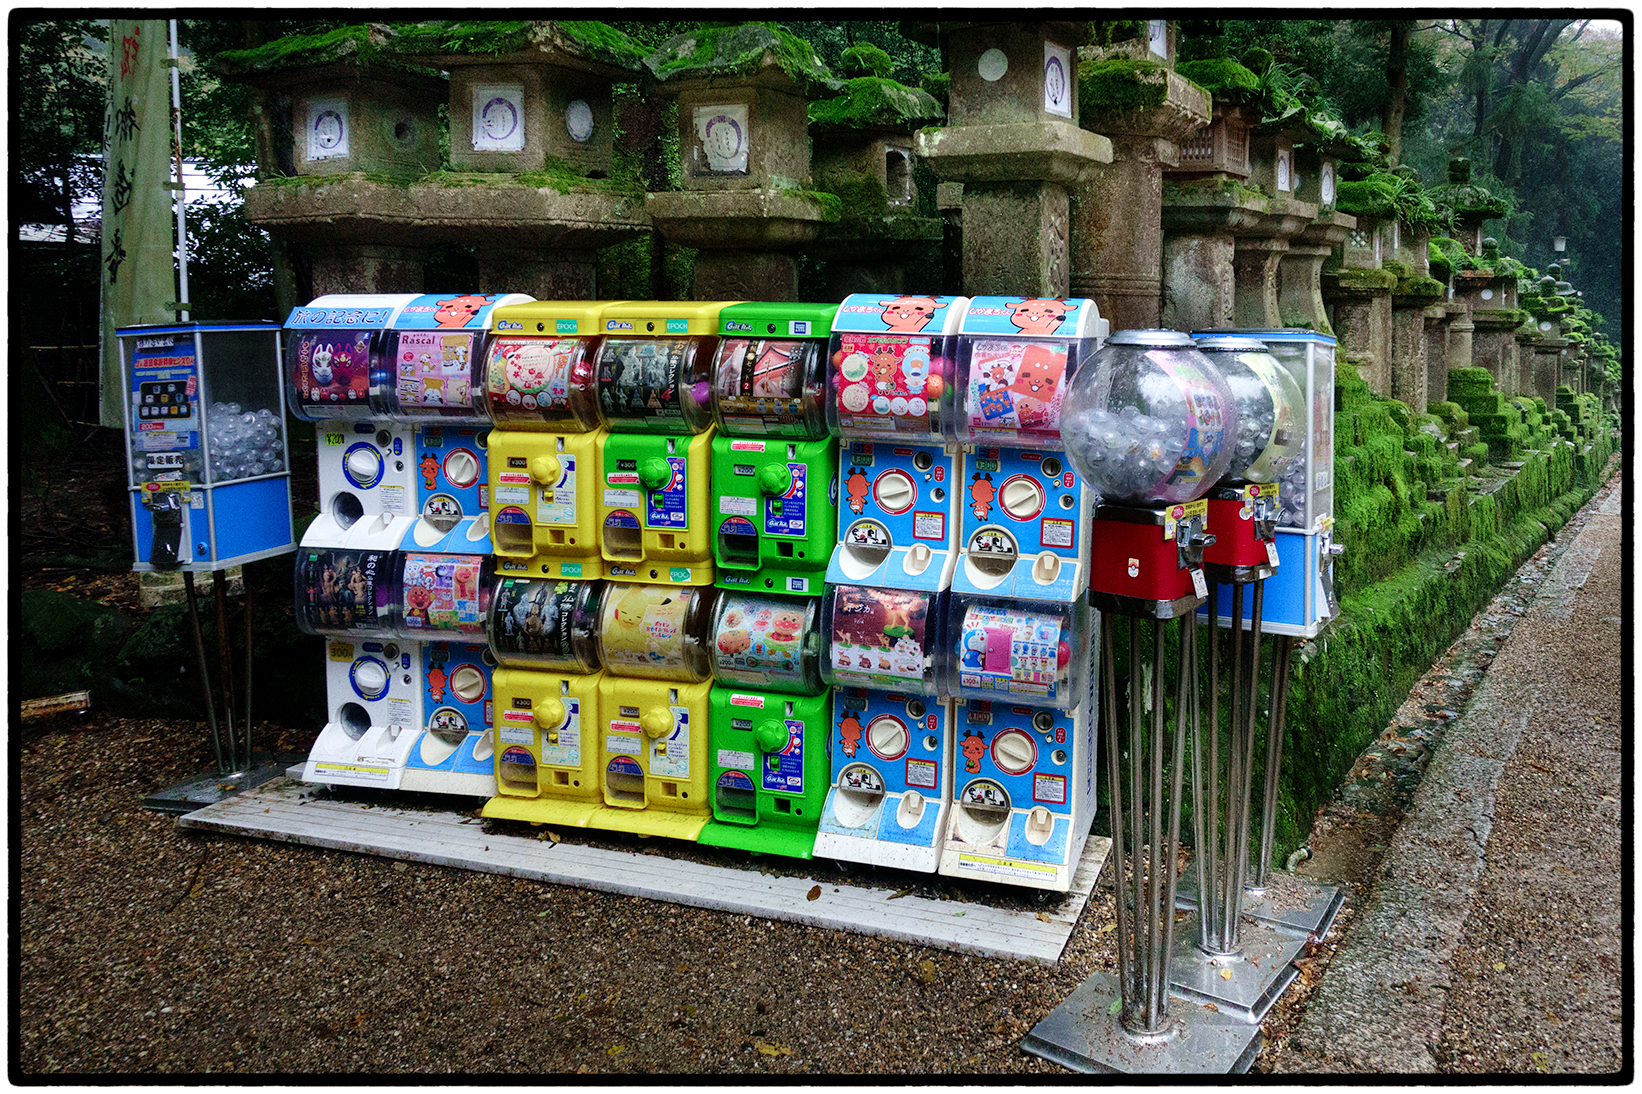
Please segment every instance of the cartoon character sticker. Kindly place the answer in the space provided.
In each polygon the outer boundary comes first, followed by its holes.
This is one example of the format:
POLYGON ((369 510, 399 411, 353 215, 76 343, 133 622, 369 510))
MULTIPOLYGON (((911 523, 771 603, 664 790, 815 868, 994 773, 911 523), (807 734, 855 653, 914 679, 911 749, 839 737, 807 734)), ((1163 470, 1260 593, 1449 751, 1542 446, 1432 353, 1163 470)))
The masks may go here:
POLYGON ((956 652, 959 658, 959 686, 968 693, 1017 695, 1052 701, 1058 700, 1072 652, 1064 617, 1048 612, 970 604, 957 631, 956 652))
POLYGON ((831 620, 831 665, 836 684, 875 688, 902 688, 915 681, 921 690, 929 667, 925 642, 929 594, 851 586, 836 587, 831 620))
POLYGON ((722 599, 713 649, 715 679, 751 686, 805 685, 814 670, 807 671, 803 648, 809 607, 766 598, 727 595, 722 599))
POLYGON ((697 589, 633 584, 613 586, 604 599, 601 615, 601 648, 605 664, 625 667, 627 674, 661 678, 690 679, 693 675, 688 646, 694 643, 687 630, 697 589))
POLYGON ((561 428, 580 429, 597 423, 593 391, 594 370, 580 340, 507 338, 493 341, 486 363, 486 389, 492 416, 495 421, 524 424, 548 423, 561 428))
POLYGON ((973 476, 969 489, 969 494, 971 501, 971 509, 976 518, 982 520, 987 519, 996 496, 996 491, 990 473, 977 473, 973 476))
POLYGON ((811 424, 806 420, 805 397, 806 378, 812 370, 816 350, 803 341, 727 339, 720 344, 714 367, 714 386, 721 416, 738 431, 786 436, 809 436, 811 424))
POLYGON ((932 356, 932 338, 919 336, 841 332, 838 350, 833 354, 837 404, 841 422, 848 432, 868 434, 938 432, 938 422, 931 418, 938 410, 945 387, 940 360, 932 356))
POLYGON ((960 744, 960 751, 965 760, 965 771, 972 774, 979 773, 981 769, 980 762, 986 751, 984 735, 977 729, 965 729, 960 744))
POLYGON ((969 379, 965 400, 968 429, 973 434, 994 434, 1041 441, 1058 446, 1060 417, 1068 362, 1068 346, 1063 343, 1040 343, 981 340, 972 344, 969 379))
POLYGON ((453 334, 434 331, 400 331, 395 355, 396 394, 401 413, 439 415, 443 408, 468 409, 473 402, 471 354, 474 348, 475 336, 467 333, 453 334))
POLYGON ((488 607, 488 592, 479 581, 484 557, 476 555, 445 555, 409 553, 404 556, 401 574, 403 617, 408 628, 482 636, 484 631, 484 609, 488 607))
POLYGON ((478 295, 464 294, 436 301, 435 323, 441 328, 458 328, 467 326, 495 299, 494 295, 478 295))
POLYGON ((295 359, 292 379, 300 402, 316 413, 335 412, 368 406, 369 385, 370 335, 367 331, 352 332, 320 330, 295 332, 295 359))

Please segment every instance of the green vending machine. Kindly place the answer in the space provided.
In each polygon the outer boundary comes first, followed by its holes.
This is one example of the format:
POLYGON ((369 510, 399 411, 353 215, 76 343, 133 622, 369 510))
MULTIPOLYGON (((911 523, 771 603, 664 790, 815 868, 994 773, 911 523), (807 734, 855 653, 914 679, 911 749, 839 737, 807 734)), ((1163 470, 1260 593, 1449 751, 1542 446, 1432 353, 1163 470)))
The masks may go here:
POLYGON ((724 306, 719 317, 720 340, 712 371, 712 412, 719 430, 712 443, 712 508, 710 520, 718 587, 749 592, 821 596, 825 571, 836 539, 837 441, 828 435, 823 404, 826 353, 836 304, 743 303, 724 306))
POLYGON ((818 600, 808 598, 722 593, 715 613, 712 652, 714 682, 710 696, 709 753, 712 817, 697 839, 702 844, 809 859, 829 786, 830 697, 819 673, 818 600))

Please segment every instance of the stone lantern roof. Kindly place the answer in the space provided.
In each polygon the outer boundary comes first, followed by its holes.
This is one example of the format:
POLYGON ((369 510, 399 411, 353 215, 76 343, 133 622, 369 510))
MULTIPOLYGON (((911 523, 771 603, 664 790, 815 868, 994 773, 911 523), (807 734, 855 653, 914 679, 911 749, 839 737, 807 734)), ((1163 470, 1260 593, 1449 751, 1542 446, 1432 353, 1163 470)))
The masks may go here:
POLYGON ((806 97, 823 90, 837 91, 844 85, 818 57, 809 43, 776 27, 757 22, 738 25, 701 28, 669 39, 643 61, 655 79, 676 88, 719 82, 728 77, 738 77, 740 82, 792 87, 806 97))
POLYGON ((626 34, 601 22, 552 20, 476 22, 478 21, 429 21, 401 28, 386 47, 388 53, 448 68, 458 65, 487 64, 544 64, 616 80, 633 77, 644 71, 645 50, 626 34))

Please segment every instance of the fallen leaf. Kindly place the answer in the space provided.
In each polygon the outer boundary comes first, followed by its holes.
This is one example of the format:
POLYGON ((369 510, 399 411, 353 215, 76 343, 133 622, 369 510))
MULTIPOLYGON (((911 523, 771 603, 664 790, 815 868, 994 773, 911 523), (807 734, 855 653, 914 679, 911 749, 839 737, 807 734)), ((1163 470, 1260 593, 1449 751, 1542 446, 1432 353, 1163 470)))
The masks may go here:
POLYGON ((614 1057, 623 1054, 626 1050, 626 1046, 618 1044, 610 1046, 607 1051, 608 1055, 614 1057))
POLYGON ((1219 974, 1222 980, 1231 980, 1233 976, 1231 969, 1221 969, 1219 974))
POLYGON ((314 946, 318 946, 322 944, 315 940, 303 939, 303 944, 314 946))
POLYGON ((1106 1012, 1109 1017, 1116 1017, 1121 1013, 1122 1007, 1122 1003, 1121 998, 1113 1000, 1107 1009, 1106 1012))
POLYGON ((544 833, 549 841, 557 843, 560 842, 560 838, 558 834, 547 829, 544 833))
POLYGON ((806 893, 806 900, 811 901, 817 900, 821 895, 821 886, 815 885, 806 893))
POLYGON ((890 900, 898 899, 909 895, 914 892, 914 887, 909 887, 898 891, 886 899, 890 900))
POLYGON ((1110 920, 1097 931, 1097 936, 1115 930, 1116 926, 1115 920, 1110 920))
POLYGON ((1503 971, 1507 968, 1507 964, 1504 962, 1495 962, 1493 966, 1495 971, 1503 971))
POLYGON ((794 1053, 791 1048, 767 1042, 759 1041, 754 1043, 758 1052, 771 1057, 780 1056, 789 1056, 794 1053))
POLYGON ((1218 1013, 1219 1009, 1217 1005, 1213 1003, 1203 1003, 1204 1008, 1218 1013))
POLYGON ((697 1009, 694 1005, 684 1004, 680 1007, 686 1017, 693 1017, 696 1015, 697 1009))
POLYGON ((1046 922, 1052 922, 1052 917, 1044 912, 1040 911, 1036 913, 1036 917, 1039 921, 1046 922))
POLYGON ((925 984, 933 984, 937 978, 937 972, 933 960, 929 959, 925 959, 919 966, 920 977, 925 984))
POLYGON ((1542 1052, 1531 1052, 1530 1057, 1537 1069, 1541 1072, 1548 1072, 1548 1057, 1546 1053, 1542 1052))

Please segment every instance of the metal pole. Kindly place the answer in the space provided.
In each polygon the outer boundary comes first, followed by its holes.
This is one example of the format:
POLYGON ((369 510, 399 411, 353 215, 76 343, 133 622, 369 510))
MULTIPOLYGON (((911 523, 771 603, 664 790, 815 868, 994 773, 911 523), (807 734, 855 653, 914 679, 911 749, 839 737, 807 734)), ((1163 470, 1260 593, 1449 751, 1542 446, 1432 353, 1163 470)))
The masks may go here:
POLYGON ((1144 874, 1143 863, 1145 802, 1141 791, 1140 768, 1144 747, 1141 725, 1141 675, 1139 671, 1138 622, 1135 617, 1129 617, 1129 724, 1130 842, 1132 862, 1132 928, 1135 938, 1135 958, 1133 963, 1136 975, 1134 1003, 1137 1010, 1133 1020, 1140 1033, 1152 1029, 1145 1012, 1146 1001, 1151 996, 1150 972, 1146 955, 1149 951, 1149 926, 1144 898, 1144 874))
POLYGON ((1165 931, 1161 980, 1168 981, 1167 969, 1175 950, 1174 909, 1177 892, 1177 862, 1179 843, 1181 794, 1187 721, 1188 680, 1195 678, 1195 612, 1181 617, 1179 626, 1178 677, 1170 795, 1170 830, 1167 851, 1168 869, 1161 907, 1164 918, 1165 931))
POLYGON ((183 573, 190 620, 199 664, 202 691, 206 713, 219 772, 225 773, 223 752, 215 712, 215 703, 209 679, 207 656, 198 614, 197 597, 193 572, 186 569, 183 573))
MULTIPOLYGON (((186 305, 188 301, 188 275, 187 236, 184 210, 186 193, 183 175, 183 153, 180 102, 180 83, 178 59, 178 38, 177 21, 173 18, 169 23, 169 43, 170 73, 174 127, 176 178, 175 211, 179 267, 179 302, 186 305)), ((185 307, 179 311, 179 320, 189 320, 189 310, 185 307)))
MULTIPOLYGON (((1205 832, 1215 831, 1215 821, 1210 817, 1205 828, 1205 788, 1216 781, 1218 772, 1213 768, 1206 772, 1203 766, 1203 744, 1200 731, 1199 682, 1195 669, 1195 655, 1197 639, 1197 626, 1194 615, 1191 623, 1194 666, 1190 676, 1191 700, 1193 713, 1191 743, 1194 856, 1193 860, 1200 905, 1198 920, 1198 946, 1207 950, 1206 916, 1201 913, 1202 895, 1208 893, 1213 872, 1207 867, 1210 857, 1205 832)), ((1209 623, 1213 635, 1214 620, 1211 615, 1209 623)), ((1183 679, 1186 670, 1182 664, 1183 679)))
POLYGON ((1252 866, 1253 873, 1251 888, 1262 889, 1268 880, 1271 863, 1271 851, 1274 835, 1278 780, 1284 741, 1288 679, 1292 665, 1293 639, 1286 635, 1277 635, 1275 641, 1272 675, 1272 688, 1268 718, 1266 768, 1265 772, 1260 851, 1252 866))
POLYGON ((1239 793, 1247 763, 1247 743, 1243 740, 1239 701, 1243 669, 1242 629, 1244 590, 1242 583, 1233 583, 1232 588, 1232 611, 1228 639, 1231 651, 1229 718, 1230 747, 1226 791, 1226 812, 1221 870, 1218 886, 1220 901, 1216 909, 1219 952, 1224 952, 1235 932, 1233 905, 1235 858, 1239 844, 1237 833, 1246 820, 1246 804, 1239 793))
POLYGON ((1231 889, 1232 921, 1230 940, 1236 941, 1242 905, 1242 895, 1246 880, 1252 813, 1252 778, 1254 751, 1255 721, 1259 672, 1264 580, 1253 582, 1250 631, 1248 638, 1250 645, 1245 683, 1247 688, 1246 707, 1244 714, 1245 760, 1240 798, 1242 812, 1241 823, 1236 835, 1238 841, 1236 853, 1228 864, 1235 872, 1234 884, 1231 889))
POLYGON ((1153 1029, 1161 1024, 1168 987, 1164 925, 1164 919, 1172 924, 1173 908, 1159 903, 1163 887, 1161 870, 1174 870, 1174 863, 1162 863, 1163 833, 1161 809, 1163 794, 1163 741, 1165 720, 1164 653, 1164 622, 1154 618, 1152 628, 1152 653, 1153 661, 1151 731, 1149 743, 1151 758, 1150 799, 1149 803, 1150 867, 1148 895, 1151 903, 1148 909, 1151 968, 1156 971, 1152 986, 1151 1007, 1153 1029))
MULTIPOLYGON (((213 571, 213 591, 217 624, 219 658, 222 676, 222 687, 224 698, 225 731, 229 744, 228 760, 231 765, 236 762, 237 743, 233 719, 235 704, 233 681, 231 640, 228 630, 226 599, 226 575, 222 570, 213 571)), ((224 775, 233 774, 238 767, 230 767, 219 771, 224 775)))
POLYGON ((249 770, 255 761, 252 743, 252 721, 251 717, 253 653, 253 596, 251 579, 241 570, 244 594, 245 634, 245 667, 244 690, 245 694, 244 709, 245 747, 243 764, 240 769, 249 770))
POLYGON ((1126 849, 1123 829, 1124 819, 1121 755, 1127 735, 1121 733, 1116 715, 1116 680, 1114 644, 1111 625, 1104 625, 1102 629, 1103 681, 1105 725, 1110 728, 1107 744, 1107 775, 1109 791, 1109 822, 1113 843, 1115 911, 1117 939, 1118 977, 1121 997, 1133 997, 1133 989, 1130 947, 1130 924, 1126 909, 1125 889, 1126 849))

